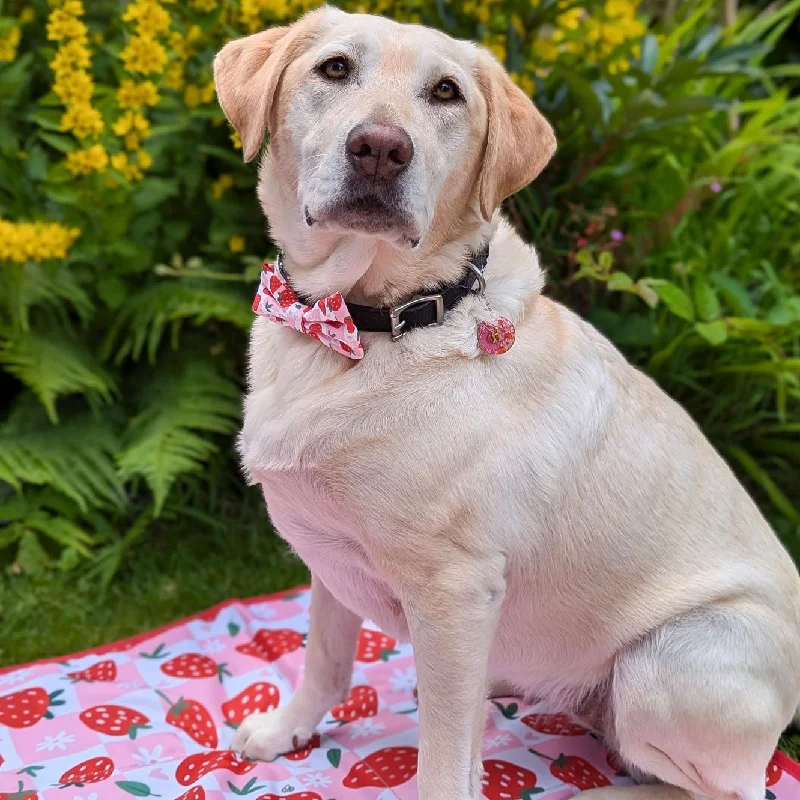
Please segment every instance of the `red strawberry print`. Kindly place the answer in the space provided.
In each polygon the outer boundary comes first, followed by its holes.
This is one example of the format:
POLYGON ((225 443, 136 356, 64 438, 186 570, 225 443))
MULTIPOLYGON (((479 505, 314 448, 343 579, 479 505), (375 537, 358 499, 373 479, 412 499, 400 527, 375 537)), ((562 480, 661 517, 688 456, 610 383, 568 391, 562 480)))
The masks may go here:
POLYGON ((235 648, 238 652, 270 662, 274 662, 283 655, 293 652, 302 647, 304 643, 303 635, 295 631, 287 629, 261 629, 255 635, 252 641, 246 644, 239 645, 235 648))
POLYGON ((269 289, 272 294, 275 295, 281 287, 281 280, 275 275, 271 275, 269 282, 269 289))
POLYGON ((284 754, 284 757, 292 761, 301 761, 306 759, 310 755, 312 751, 320 746, 321 740, 319 734, 314 734, 306 745, 291 752, 284 754))
POLYGON ((349 722, 361 718, 376 716, 378 709, 378 696, 376 691, 372 686, 363 685, 353 687, 345 701, 331 709, 331 715, 340 722, 349 722))
POLYGON ((276 295, 281 308, 285 309, 298 302, 298 297, 292 289, 286 287, 280 294, 276 295))
POLYGON ((338 293, 327 299, 327 303, 328 307, 331 311, 337 312, 341 309, 343 301, 342 295, 338 293))
POLYGON ((100 705, 83 710, 78 717, 87 727, 97 732, 113 736, 128 736, 134 740, 139 730, 150 729, 149 718, 135 710, 117 705, 100 705))
POLYGON ((522 718, 521 722, 539 733, 557 736, 574 736, 583 735, 587 733, 586 729, 574 723, 566 714, 560 713, 540 713, 538 714, 531 714, 522 718))
POLYGON ((319 336, 322 332, 322 327, 320 323, 313 323, 308 326, 307 333, 312 336, 319 336))
POLYGON ((612 751, 607 754, 606 761, 609 767, 615 774, 623 776, 627 774, 626 769, 621 760, 618 754, 617 754, 612 751))
POLYGON ((109 757, 102 756, 85 761, 65 771, 59 779, 60 788, 65 788, 70 786, 81 787, 86 784, 102 782, 111 776, 114 770, 114 763, 109 757))
POLYGON ((264 794, 259 796, 256 800, 322 800, 319 794, 312 792, 300 792, 282 796, 271 794, 264 794))
POLYGON ((207 656, 195 653, 187 653, 171 659, 160 666, 161 671, 168 676, 181 678, 200 679, 211 677, 218 677, 221 682, 224 676, 229 676, 230 672, 226 668, 226 664, 218 664, 207 656))
POLYGON ((81 682, 111 682, 117 679, 117 668, 114 660, 107 660, 98 662, 84 670, 67 673, 67 677, 74 683, 81 682))
POLYGON ((536 786, 537 776, 530 770, 502 760, 492 759, 483 762, 484 773, 482 780, 482 794, 490 800, 528 800, 532 795, 542 792, 542 788, 536 786))
POLYGON ((64 690, 58 690, 50 694, 43 688, 37 687, 23 690, 0 697, 0 725, 4 725, 14 728, 24 728, 32 726, 44 718, 51 719, 53 715, 50 709, 55 706, 64 705, 64 700, 58 699, 64 690))
POLYGON ((362 760, 354 764, 343 781, 343 785, 347 788, 361 788, 368 787, 393 788, 406 782, 417 774, 418 750, 412 747, 388 747, 369 754, 362 760))
POLYGON ((355 330, 355 326, 353 321, 350 316, 345 316, 344 323, 349 333, 353 333, 355 330))
POLYGON ((378 631, 367 629, 362 629, 359 635, 356 657, 357 661, 368 663, 376 662, 380 660, 387 661, 389 657, 398 653, 394 648, 396 644, 396 640, 378 631))
POLYGON ((0 800, 38 800, 38 793, 34 790, 25 790, 23 781, 18 781, 18 788, 15 792, 7 793, 0 793, 0 800))
POLYGON ((255 713, 263 713, 277 708, 280 700, 280 694, 278 688, 271 683, 263 682, 257 682, 248 687, 234 697, 222 703, 222 710, 226 723, 230 726, 236 727, 249 715, 255 713))
POLYGON ((170 707, 165 718, 166 722, 185 732, 190 738, 203 747, 212 749, 217 747, 218 739, 216 727, 208 710, 197 701, 181 697, 174 705, 162 692, 156 692, 170 707))
POLYGON ((777 764, 773 757, 770 761, 766 769, 766 786, 769 787, 774 785, 779 781, 783 774, 782 768, 777 764))
POLYGON ((610 780, 584 759, 578 756, 570 756, 561 754, 555 760, 534 750, 529 751, 535 755, 551 762, 549 766, 551 774, 558 780, 576 787, 581 790, 611 786, 610 780))
POLYGON ((194 786, 175 800, 206 800, 206 796, 203 787, 199 786, 194 786))
POLYGON ((237 775, 243 775, 255 768, 256 762, 242 758, 232 751, 213 751, 191 755, 183 759, 177 767, 175 775, 176 779, 180 785, 186 786, 195 782, 205 775, 215 770, 224 769, 232 772, 237 775))
POLYGON ((325 299, 320 299, 317 303, 317 307, 321 312, 325 312, 326 308, 325 299))
POLYGON ((260 303, 260 298, 261 300, 259 293, 256 293, 252 305, 252 309, 254 312, 258 312, 259 307, 260 303))

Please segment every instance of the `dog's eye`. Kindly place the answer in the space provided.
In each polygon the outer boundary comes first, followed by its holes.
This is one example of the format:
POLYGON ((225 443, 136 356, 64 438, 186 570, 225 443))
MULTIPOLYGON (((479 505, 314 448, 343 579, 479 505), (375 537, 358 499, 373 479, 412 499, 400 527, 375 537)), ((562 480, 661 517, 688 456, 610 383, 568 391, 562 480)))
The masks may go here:
POLYGON ((435 86, 432 92, 432 96, 437 100, 443 102, 448 102, 456 100, 460 98, 461 94, 456 84, 451 79, 443 79, 435 86))
POLYGON ((335 81, 342 80, 348 77, 350 70, 349 63, 345 58, 339 57, 335 57, 329 59, 320 65, 318 70, 324 77, 335 81))

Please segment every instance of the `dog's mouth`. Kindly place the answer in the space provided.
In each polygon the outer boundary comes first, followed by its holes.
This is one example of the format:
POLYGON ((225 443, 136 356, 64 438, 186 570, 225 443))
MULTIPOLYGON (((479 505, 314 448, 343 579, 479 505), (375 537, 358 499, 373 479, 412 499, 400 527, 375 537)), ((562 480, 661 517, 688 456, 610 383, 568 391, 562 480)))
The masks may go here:
POLYGON ((411 246, 416 246, 419 238, 414 222, 407 213, 403 212, 395 201, 375 194, 366 194, 358 196, 342 197, 319 212, 312 213, 308 207, 304 208, 305 223, 310 227, 357 232, 374 235, 390 235, 394 238, 398 237, 408 241, 411 246))

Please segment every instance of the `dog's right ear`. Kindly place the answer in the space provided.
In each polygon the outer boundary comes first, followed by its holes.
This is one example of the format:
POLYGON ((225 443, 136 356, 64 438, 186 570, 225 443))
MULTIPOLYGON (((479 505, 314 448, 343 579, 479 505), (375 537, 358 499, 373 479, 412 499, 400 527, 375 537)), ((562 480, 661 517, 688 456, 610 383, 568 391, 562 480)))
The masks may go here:
POLYGON ((287 66, 314 36, 320 20, 320 12, 312 12, 291 26, 277 27, 230 42, 223 47, 214 60, 214 78, 218 99, 224 113, 241 138, 245 162, 251 161, 260 151, 269 123, 269 119, 280 80, 287 66))

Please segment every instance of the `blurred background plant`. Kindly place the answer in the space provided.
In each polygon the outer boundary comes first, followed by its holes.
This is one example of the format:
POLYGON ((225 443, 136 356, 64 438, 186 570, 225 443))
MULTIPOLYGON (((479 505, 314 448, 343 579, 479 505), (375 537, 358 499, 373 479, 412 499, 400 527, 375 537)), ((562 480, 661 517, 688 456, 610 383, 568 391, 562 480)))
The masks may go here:
MULTIPOLYGON (((131 578, 142 542, 156 549, 173 536, 202 538, 206 532, 252 529, 264 512, 238 476, 232 443, 239 422, 242 371, 252 294, 261 261, 272 253, 254 195, 255 169, 242 163, 237 140, 216 104, 211 71, 212 56, 227 39, 293 20, 313 4, 304 0, 91 0, 0 0, 0 552, 7 598, 26 580, 62 582, 77 573, 87 593, 131 578)), ((800 556, 800 126, 799 0, 771 4, 675 0, 347 0, 344 7, 438 27, 488 45, 554 124, 561 147, 541 179, 505 204, 510 220, 541 249, 551 294, 590 319, 688 410, 747 485, 795 558, 800 556)), ((206 584, 236 592, 235 584, 206 578, 206 584)), ((204 553, 198 548, 186 570, 195 570, 204 553)), ((263 575, 265 592, 281 579, 263 575)))

